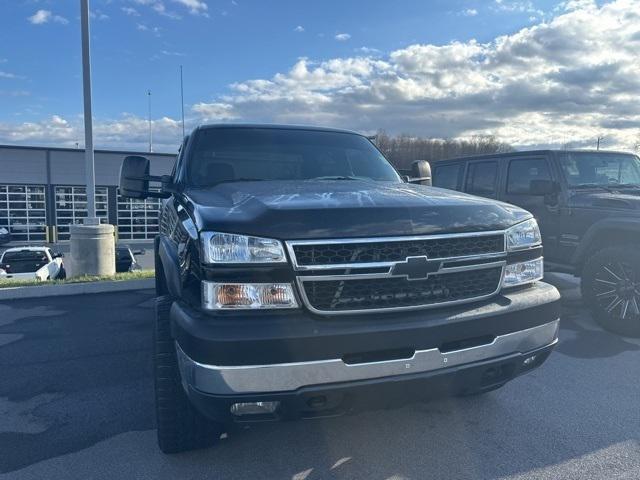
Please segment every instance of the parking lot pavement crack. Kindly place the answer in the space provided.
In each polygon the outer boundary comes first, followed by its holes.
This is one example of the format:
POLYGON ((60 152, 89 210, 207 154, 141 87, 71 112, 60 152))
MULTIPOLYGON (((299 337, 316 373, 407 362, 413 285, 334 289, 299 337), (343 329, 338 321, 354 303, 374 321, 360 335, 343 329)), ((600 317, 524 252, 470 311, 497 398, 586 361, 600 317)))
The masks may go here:
POLYGON ((53 423, 36 414, 36 410, 43 406, 60 399, 64 395, 55 393, 47 393, 38 395, 27 400, 14 402, 5 397, 0 397, 0 433, 13 433, 36 434, 46 431, 53 423))

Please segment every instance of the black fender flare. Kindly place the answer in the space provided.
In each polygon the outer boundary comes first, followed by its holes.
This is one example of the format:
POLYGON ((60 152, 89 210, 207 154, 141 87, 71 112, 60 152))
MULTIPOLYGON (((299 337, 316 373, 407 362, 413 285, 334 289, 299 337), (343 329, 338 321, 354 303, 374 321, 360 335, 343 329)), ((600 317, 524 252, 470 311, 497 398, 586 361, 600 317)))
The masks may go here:
MULTIPOLYGON (((575 265, 581 264, 589 252, 591 247, 598 237, 614 231, 632 234, 640 234, 640 219, 632 218, 613 217, 600 220, 592 225, 583 236, 579 244, 572 257, 572 263, 575 265)), ((637 240, 640 241, 640 236, 637 240)))
POLYGON ((166 287, 170 295, 176 298, 182 298, 182 286, 179 263, 178 254, 176 245, 165 236, 159 236, 158 247, 158 254, 162 267, 166 287))

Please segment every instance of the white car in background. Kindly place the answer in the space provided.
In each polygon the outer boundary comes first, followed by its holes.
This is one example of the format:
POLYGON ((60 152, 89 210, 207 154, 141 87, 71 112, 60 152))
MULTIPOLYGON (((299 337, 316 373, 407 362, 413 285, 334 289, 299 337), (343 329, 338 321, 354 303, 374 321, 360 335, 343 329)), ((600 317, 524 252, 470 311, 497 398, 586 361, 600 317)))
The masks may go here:
POLYGON ((0 258, 0 280, 18 281, 31 280, 36 280, 43 281, 55 279, 62 279, 66 278, 66 273, 63 262, 61 253, 52 253, 51 249, 47 247, 17 247, 6 249, 0 258))

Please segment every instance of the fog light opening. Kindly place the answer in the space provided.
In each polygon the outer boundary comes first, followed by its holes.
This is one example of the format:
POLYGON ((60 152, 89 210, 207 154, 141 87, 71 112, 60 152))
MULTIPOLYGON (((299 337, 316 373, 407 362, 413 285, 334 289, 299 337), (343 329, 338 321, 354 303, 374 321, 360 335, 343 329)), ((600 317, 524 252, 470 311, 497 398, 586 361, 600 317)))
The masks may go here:
POLYGON ((252 416, 269 415, 274 414, 280 404, 280 401, 271 401, 269 402, 253 402, 235 403, 230 408, 230 412, 235 416, 252 416))
POLYGON ((523 364, 523 365, 528 366, 529 366, 534 363, 537 357, 537 355, 532 355, 524 359, 523 364))

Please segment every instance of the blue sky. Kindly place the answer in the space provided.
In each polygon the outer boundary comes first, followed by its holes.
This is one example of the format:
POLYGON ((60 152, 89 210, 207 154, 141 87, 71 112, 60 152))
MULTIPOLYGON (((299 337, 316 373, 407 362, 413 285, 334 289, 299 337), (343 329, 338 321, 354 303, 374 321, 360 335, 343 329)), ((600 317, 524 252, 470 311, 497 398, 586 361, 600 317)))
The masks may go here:
MULTIPOLYGON (((184 65, 185 101, 189 126, 202 121, 269 121, 298 120, 302 123, 329 123, 367 131, 384 128, 395 133, 406 132, 430 136, 433 120, 414 118, 404 124, 401 111, 391 115, 399 120, 386 120, 385 109, 392 111, 409 102, 441 112, 439 123, 451 121, 452 129, 434 128, 432 136, 464 136, 475 132, 473 124, 449 114, 450 109, 433 103, 444 91, 450 99, 475 94, 454 84, 468 82, 476 73, 483 56, 495 56, 497 69, 499 38, 516 38, 533 27, 551 24, 560 17, 574 15, 577 23, 583 22, 580 11, 603 16, 603 2, 580 0, 565 1, 505 0, 466 1, 422 0, 386 1, 126 0, 92 0, 93 107, 97 125, 96 144, 108 146, 127 146, 140 144, 142 123, 147 114, 146 90, 151 88, 153 113, 159 143, 171 148, 177 142, 174 122, 180 118, 179 65, 184 65), (394 74, 404 86, 407 80, 425 87, 418 97, 406 89, 397 100, 387 93, 379 94, 378 82, 394 74), (455 76, 459 65, 442 63, 442 57, 454 60, 459 53, 465 62, 475 62, 470 71, 442 84, 439 73, 430 66, 435 58, 443 71, 455 76), (351 112, 323 106, 349 94, 354 106, 351 112), (375 103, 357 96, 365 87, 375 94, 375 103), (410 52, 412 63, 420 56, 419 64, 404 64, 410 52), (371 102, 373 116, 365 111, 371 102)), ((82 113, 79 8, 77 0, 0 0, 2 12, 0 19, 0 143, 74 143, 82 113)), ((489 121, 478 125, 477 133, 500 133, 489 121)), ((633 7, 633 0, 618 0, 622 5, 611 16, 633 7)), ((477 78, 477 92, 488 91, 486 81, 477 78)), ((553 46, 543 46, 553 58, 553 46)), ((573 67, 561 63, 555 71, 573 67)), ((519 136, 502 133, 510 141, 519 136)), ((483 72, 488 80, 495 74, 483 72)))

